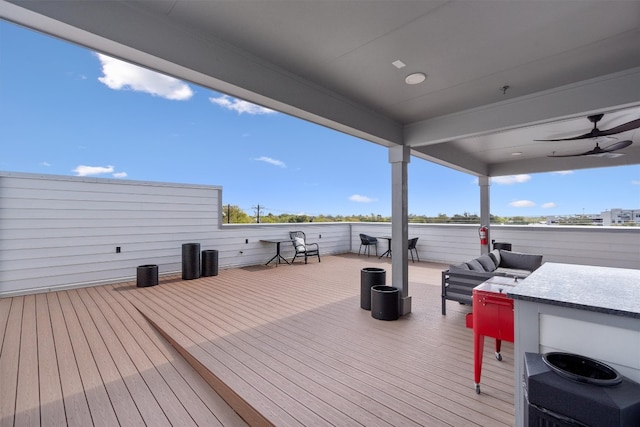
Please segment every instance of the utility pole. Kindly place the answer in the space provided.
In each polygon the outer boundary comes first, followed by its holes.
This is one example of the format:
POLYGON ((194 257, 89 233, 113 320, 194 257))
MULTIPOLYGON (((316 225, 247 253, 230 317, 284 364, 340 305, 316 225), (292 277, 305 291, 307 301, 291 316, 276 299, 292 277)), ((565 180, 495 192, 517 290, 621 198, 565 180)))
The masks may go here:
MULTIPOLYGON (((256 215, 257 223, 260 223, 261 207, 258 203, 258 205, 256 206, 254 206, 251 208, 256 210, 256 215)), ((262 207, 263 209, 264 207, 264 206, 262 207)))

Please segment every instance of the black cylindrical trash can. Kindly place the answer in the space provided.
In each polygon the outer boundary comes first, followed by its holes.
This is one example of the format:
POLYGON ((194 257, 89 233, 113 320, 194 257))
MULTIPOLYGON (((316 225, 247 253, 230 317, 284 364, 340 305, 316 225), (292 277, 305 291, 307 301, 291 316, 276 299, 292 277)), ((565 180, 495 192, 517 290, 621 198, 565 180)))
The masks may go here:
POLYGON ((200 243, 187 243, 182 245, 182 279, 187 280, 196 279, 200 277, 200 243))
POLYGON ((493 242, 493 249, 496 250, 496 249, 501 250, 512 251, 512 245, 511 243, 501 242, 493 242))
POLYGON ((386 271, 381 268, 371 268, 363 268, 361 271, 361 308, 367 310, 371 310, 371 287, 378 285, 386 285, 386 271))
POLYGON ((202 250, 202 277, 217 276, 218 274, 218 250, 202 250))
POLYGON ((381 320, 397 320, 399 317, 399 289, 394 287, 377 285, 371 288, 371 313, 372 317, 381 320))
POLYGON ((143 265, 137 267, 136 282, 136 287, 146 287, 158 285, 158 265, 143 265))

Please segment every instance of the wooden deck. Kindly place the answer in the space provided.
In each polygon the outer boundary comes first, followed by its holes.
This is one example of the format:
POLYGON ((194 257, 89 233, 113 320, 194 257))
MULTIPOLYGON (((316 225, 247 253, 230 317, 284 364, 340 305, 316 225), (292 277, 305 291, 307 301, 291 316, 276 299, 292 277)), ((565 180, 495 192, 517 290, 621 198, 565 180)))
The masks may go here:
POLYGON ((481 395, 476 395, 473 386, 472 332, 465 328, 464 316, 470 308, 448 301, 447 317, 440 314, 440 271, 447 266, 422 262, 408 265, 413 313, 396 321, 379 321, 360 308, 360 270, 365 267, 385 267, 389 284, 391 277, 389 260, 345 255, 287 265, 221 270, 219 276, 183 281, 178 277, 161 278, 159 287, 136 288, 134 283, 0 299, 0 426, 59 425, 241 426, 245 425, 310 426, 512 426, 514 422, 513 391, 513 344, 503 343, 503 362, 494 359, 491 339, 486 342, 481 395))

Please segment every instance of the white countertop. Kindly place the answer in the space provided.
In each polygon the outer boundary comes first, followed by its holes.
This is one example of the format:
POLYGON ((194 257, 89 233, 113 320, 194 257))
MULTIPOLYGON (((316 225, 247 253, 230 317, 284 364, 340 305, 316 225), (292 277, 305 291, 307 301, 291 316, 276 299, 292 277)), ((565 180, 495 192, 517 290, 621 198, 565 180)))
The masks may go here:
POLYGON ((640 270, 555 263, 545 263, 525 279, 519 282, 516 287, 508 290, 508 296, 514 299, 525 300, 569 307, 629 317, 640 318, 640 270))

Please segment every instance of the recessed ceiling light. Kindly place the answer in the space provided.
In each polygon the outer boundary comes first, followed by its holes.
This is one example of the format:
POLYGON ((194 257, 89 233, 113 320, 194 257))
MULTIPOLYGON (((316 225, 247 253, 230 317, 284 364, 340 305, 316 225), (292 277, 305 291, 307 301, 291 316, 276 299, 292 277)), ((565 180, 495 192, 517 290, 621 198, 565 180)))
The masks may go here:
POLYGON ((421 83, 425 81, 427 76, 423 73, 419 72, 418 73, 414 73, 410 74, 405 78, 405 82, 410 85, 415 85, 421 83))
POLYGON ((397 61, 392 62, 392 65, 399 69, 403 68, 407 65, 400 60, 395 60, 397 61))

